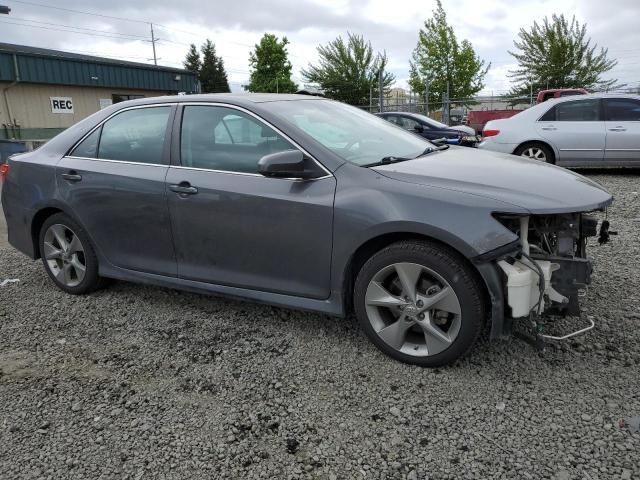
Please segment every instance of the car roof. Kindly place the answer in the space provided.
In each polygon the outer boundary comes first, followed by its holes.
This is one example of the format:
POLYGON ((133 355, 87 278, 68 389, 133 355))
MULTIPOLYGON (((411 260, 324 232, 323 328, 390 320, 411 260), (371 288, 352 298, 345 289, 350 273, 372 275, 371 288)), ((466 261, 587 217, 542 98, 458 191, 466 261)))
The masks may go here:
POLYGON ((556 104, 565 102, 570 101, 576 101, 588 99, 616 98, 629 98, 633 99, 640 100, 640 95, 637 95, 625 93, 607 93, 604 92, 600 93, 593 93, 580 95, 568 96, 550 99, 537 105, 545 105, 556 104))
POLYGON ((227 103, 240 106, 248 106, 252 104, 281 101, 327 101, 327 99, 320 97, 301 94, 250 93, 211 93, 209 94, 179 95, 141 98, 118 103, 118 107, 125 107, 163 103, 207 102, 214 102, 227 103))

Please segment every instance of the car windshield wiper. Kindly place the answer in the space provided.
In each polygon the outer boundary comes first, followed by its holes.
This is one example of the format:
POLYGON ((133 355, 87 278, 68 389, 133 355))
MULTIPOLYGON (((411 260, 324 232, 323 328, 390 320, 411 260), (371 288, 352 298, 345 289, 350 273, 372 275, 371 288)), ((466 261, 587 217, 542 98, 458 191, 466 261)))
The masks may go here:
POLYGON ((416 159, 429 154, 436 151, 440 151, 448 149, 450 146, 447 144, 433 147, 427 147, 423 152, 416 156, 412 157, 407 157, 387 156, 376 162, 366 164, 360 166, 364 167, 372 167, 376 166, 385 165, 416 159))
POLYGON ((381 160, 367 164, 361 165, 363 167, 371 167, 375 166, 384 165, 406 161, 413 159, 417 157, 405 157, 389 156, 385 156, 381 160))

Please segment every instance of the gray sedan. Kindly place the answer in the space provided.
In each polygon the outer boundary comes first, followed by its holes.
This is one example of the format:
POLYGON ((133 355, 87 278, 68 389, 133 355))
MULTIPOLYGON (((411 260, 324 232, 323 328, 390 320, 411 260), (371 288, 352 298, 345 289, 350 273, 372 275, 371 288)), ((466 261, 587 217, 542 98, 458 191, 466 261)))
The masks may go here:
POLYGON ((10 244, 34 259, 41 258, 47 274, 58 287, 71 294, 85 294, 100 288, 110 278, 229 296, 342 316, 354 311, 364 331, 380 349, 397 360, 424 366, 448 364, 469 351, 488 320, 492 339, 507 335, 513 318, 529 317, 543 323, 549 313, 578 313, 578 291, 590 281, 591 266, 586 254, 586 238, 595 234, 595 220, 585 212, 606 208, 613 198, 601 186, 572 172, 526 159, 456 147, 438 147, 375 116, 337 102, 307 96, 226 94, 153 98, 120 103, 95 114, 55 137, 37 151, 13 156, 4 170, 3 202, 10 244))

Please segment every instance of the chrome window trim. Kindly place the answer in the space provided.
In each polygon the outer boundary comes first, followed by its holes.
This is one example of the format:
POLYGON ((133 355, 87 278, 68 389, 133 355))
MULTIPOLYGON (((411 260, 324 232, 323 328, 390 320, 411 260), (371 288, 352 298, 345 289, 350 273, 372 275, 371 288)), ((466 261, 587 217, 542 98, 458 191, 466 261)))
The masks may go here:
POLYGON ((562 149, 558 149, 561 151, 602 151, 605 149, 599 148, 566 148, 562 149))
POLYGON ((294 181, 307 182, 319 180, 333 177, 333 174, 328 174, 321 177, 309 178, 308 179, 287 177, 270 177, 257 173, 240 172, 223 170, 208 169, 193 167, 186 167, 182 166, 170 165, 169 168, 183 170, 189 170, 225 174, 258 177, 271 180, 290 180, 294 181))
MULTIPOLYGON (((170 103, 164 103, 144 105, 139 105, 127 107, 114 112, 92 128, 83 136, 70 148, 67 151, 64 157, 73 158, 92 159, 88 157, 79 157, 70 155, 78 146, 81 143, 96 130, 101 127, 108 121, 115 116, 119 114, 127 111, 145 108, 168 107, 172 107, 177 105, 177 102, 172 102, 170 103)), ((93 158, 93 160, 109 160, 107 159, 93 158)), ((148 165, 148 163, 136 162, 129 162, 132 163, 138 163, 148 165)), ((114 161, 119 161, 121 160, 111 160, 114 161)), ((127 161, 120 161, 126 163, 127 161)), ((166 164, 160 164, 166 166, 166 164)))
MULTIPOLYGON (((256 119, 260 122, 266 125, 288 141, 295 147, 301 151, 327 174, 324 176, 306 180, 314 180, 324 178, 328 176, 333 176, 332 172, 329 170, 319 161, 312 155, 289 136, 265 119, 245 108, 236 105, 218 102, 195 101, 191 102, 181 102, 180 105, 187 106, 205 106, 229 108, 243 112, 256 119)), ((226 172, 247 174, 242 172, 225 171, 205 169, 197 169, 205 171, 226 172)), ((249 175, 256 175, 263 176, 262 174, 257 173, 249 175)), ((180 165, 181 168, 196 168, 194 167, 184 167, 180 165)))
POLYGON ((62 158, 66 158, 80 160, 87 160, 99 162, 115 163, 135 165, 169 168, 171 166, 167 164, 137 162, 120 160, 99 158, 82 157, 80 156, 66 155, 62 158))

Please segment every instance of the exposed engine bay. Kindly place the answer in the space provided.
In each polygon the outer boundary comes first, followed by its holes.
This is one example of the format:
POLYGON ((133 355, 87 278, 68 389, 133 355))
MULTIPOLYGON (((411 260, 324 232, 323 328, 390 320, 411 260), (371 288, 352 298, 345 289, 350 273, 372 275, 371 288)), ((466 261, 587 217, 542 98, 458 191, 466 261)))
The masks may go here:
MULTIPOLYGON (((499 221, 520 237, 520 251, 513 255, 504 257, 497 262, 504 275, 504 287, 508 308, 506 313, 512 318, 539 317, 546 315, 578 316, 580 312, 578 297, 584 294, 591 281, 592 263, 586 254, 587 238, 598 235, 598 218, 586 213, 572 213, 568 214, 517 216, 498 216, 499 221)), ((605 243, 614 232, 609 230, 609 222, 604 220, 600 230, 600 243, 605 243)))

